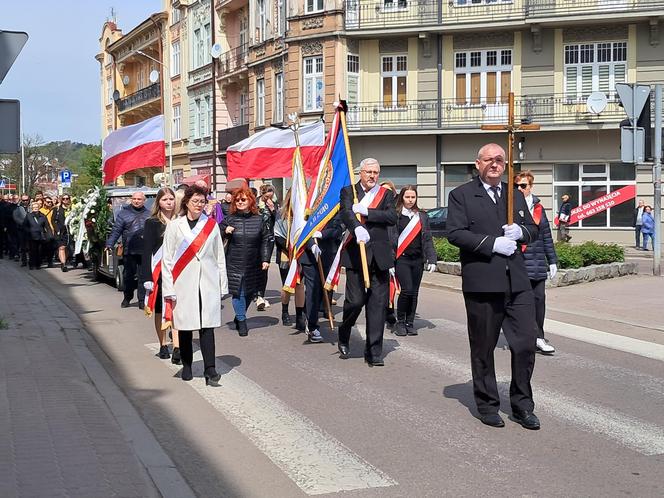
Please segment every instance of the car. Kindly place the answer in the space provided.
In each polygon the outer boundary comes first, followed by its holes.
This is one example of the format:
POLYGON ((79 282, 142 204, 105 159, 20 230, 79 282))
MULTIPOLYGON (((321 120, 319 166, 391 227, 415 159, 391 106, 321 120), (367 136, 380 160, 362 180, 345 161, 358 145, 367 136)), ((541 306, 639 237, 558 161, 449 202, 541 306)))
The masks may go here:
POLYGON ((429 218, 430 226, 433 237, 447 237, 446 220, 447 222, 448 207, 438 207, 434 208, 427 211, 427 215, 429 218))
MULTIPOLYGON (((93 263, 94 274, 97 279, 106 278, 111 280, 118 291, 124 291, 122 249, 122 244, 119 240, 112 251, 106 250, 102 251, 101 257, 99 263, 93 263)), ((145 205, 148 210, 152 209, 157 194, 159 189, 155 188, 139 187, 112 187, 106 189, 108 199, 110 199, 113 213, 112 220, 118 214, 119 210, 130 202, 131 197, 135 192, 140 191, 144 193, 146 197, 146 201, 145 205)))

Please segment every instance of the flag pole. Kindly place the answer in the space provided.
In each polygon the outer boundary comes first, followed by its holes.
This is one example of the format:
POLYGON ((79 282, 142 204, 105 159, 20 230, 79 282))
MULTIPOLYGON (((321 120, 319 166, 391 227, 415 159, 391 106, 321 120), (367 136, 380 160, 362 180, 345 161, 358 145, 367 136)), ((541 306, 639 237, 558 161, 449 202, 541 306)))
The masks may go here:
MULTIPOLYGON (((334 321, 333 316, 331 310, 331 306, 329 297, 328 292, 325 288, 326 279, 324 273, 320 257, 317 259, 317 263, 319 274, 321 281, 321 292, 322 290, 327 315, 331 329, 334 330, 334 321)), ((318 247, 318 243, 316 239, 314 239, 314 244, 318 247)))
MULTIPOLYGON (((353 194, 354 204, 358 203, 357 193, 355 189, 355 178, 353 170, 353 166, 351 152, 348 140, 346 124, 345 108, 343 106, 340 115, 341 123, 348 162, 349 173, 351 182, 351 187, 353 194)), ((370 289, 370 282, 365 243, 363 242, 358 242, 358 244, 360 251, 364 283, 366 289, 370 289)), ((358 221, 362 221, 360 214, 356 214, 358 221)))

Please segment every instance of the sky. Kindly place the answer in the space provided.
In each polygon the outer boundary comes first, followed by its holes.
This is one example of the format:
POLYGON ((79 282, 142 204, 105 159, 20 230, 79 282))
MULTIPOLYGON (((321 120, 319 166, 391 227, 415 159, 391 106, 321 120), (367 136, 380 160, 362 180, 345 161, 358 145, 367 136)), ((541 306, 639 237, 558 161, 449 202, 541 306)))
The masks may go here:
POLYGON ((24 135, 39 134, 46 142, 68 140, 92 144, 100 143, 101 126, 100 91, 100 66, 95 56, 100 50, 99 40, 104 22, 111 17, 111 8, 115 9, 117 25, 125 34, 151 14, 161 10, 162 0, 29 0, 22 2, 0 0, 0 30, 25 31, 29 36, 28 41, 0 86, 0 99, 20 99, 24 135))

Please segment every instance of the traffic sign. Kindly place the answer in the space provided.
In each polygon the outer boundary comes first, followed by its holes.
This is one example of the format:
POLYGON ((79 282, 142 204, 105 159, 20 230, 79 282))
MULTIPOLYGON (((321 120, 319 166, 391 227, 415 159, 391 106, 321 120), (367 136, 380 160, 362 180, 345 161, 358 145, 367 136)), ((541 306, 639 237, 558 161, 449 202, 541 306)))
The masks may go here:
POLYGON ((639 164, 644 162, 645 158, 645 129, 640 127, 636 128, 636 149, 633 142, 634 138, 634 128, 630 127, 621 127, 621 161, 624 163, 634 163, 639 164))
POLYGON ((6 184, 4 180, 0 180, 0 189, 4 189, 6 188, 6 184))
POLYGON ((650 86, 646 85, 619 83, 615 85, 615 87, 624 108, 630 120, 638 119, 650 94, 650 86))
POLYGON ((24 32, 17 32, 0 30, 0 83, 1 83, 17 57, 23 48, 28 39, 28 34, 24 32))

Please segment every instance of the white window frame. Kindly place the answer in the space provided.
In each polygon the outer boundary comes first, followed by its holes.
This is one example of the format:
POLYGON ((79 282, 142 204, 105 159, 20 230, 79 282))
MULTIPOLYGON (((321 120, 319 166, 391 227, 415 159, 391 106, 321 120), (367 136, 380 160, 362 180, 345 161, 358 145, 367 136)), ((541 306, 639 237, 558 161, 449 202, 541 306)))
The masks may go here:
POLYGON ((324 0, 305 0, 305 12, 306 14, 322 12, 324 11, 324 0))
POLYGON ((181 10, 178 8, 173 7, 171 3, 171 25, 173 25, 177 23, 181 20, 182 15, 181 14, 181 10))
POLYGON ((202 110, 201 105, 201 100, 202 99, 198 98, 194 100, 195 107, 194 120, 194 139, 200 139, 202 135, 201 124, 201 112, 202 110))
POLYGON ((323 109, 324 101, 324 83, 323 79, 324 69, 323 55, 317 56, 307 57, 303 58, 303 106, 304 112, 315 112, 323 109), (318 95, 318 90, 319 82, 321 87, 320 106, 316 103, 318 95), (312 85, 311 99, 308 99, 307 92, 308 83, 312 85), (308 69, 308 62, 312 63, 308 69))
POLYGON ((196 28, 193 33, 193 37, 192 41, 193 45, 193 49, 192 54, 193 54, 192 61, 192 70, 200 66, 199 61, 201 58, 200 52, 202 48, 202 33, 200 28, 196 28))
POLYGON ((627 41, 623 40, 605 40, 607 41, 567 44, 563 48, 563 55, 564 69, 563 73, 564 79, 563 86, 566 99, 571 102, 583 102, 591 92, 604 91, 600 89, 600 68, 608 68, 608 83, 605 89, 608 100, 615 100, 619 97, 615 91, 615 83, 627 82, 627 41), (583 74, 584 69, 591 69, 591 87, 589 92, 584 92, 583 85, 584 81, 583 74), (600 46, 610 45, 609 51, 611 60, 599 62, 600 46), (583 48, 592 47, 592 62, 581 62, 583 48), (568 80, 568 69, 575 69, 576 75, 576 85, 568 80), (616 81, 616 70, 617 66, 622 66, 622 81, 616 81), (570 58, 574 58, 574 49, 576 49, 576 62, 567 63, 568 51, 570 52, 570 58), (616 59, 616 50, 624 51, 624 59, 616 59), (575 91, 569 91, 570 86, 575 86, 575 91))
POLYGON ((274 117, 273 122, 278 123, 282 123, 284 120, 284 76, 283 72, 275 73, 275 102, 274 117))
POLYGON ((210 137, 213 132, 213 107, 210 94, 205 97, 207 109, 207 128, 205 136, 210 137))
POLYGON ((398 77, 406 77, 406 100, 407 102, 408 74, 408 57, 407 53, 398 53, 396 54, 381 54, 380 59, 380 97, 381 107, 384 109, 398 109, 398 77), (392 78, 392 102, 390 106, 385 106, 384 98, 383 81, 386 78, 392 78), (386 59, 391 59, 392 65, 392 71, 383 71, 383 64, 386 59), (405 57, 406 65, 406 70, 398 70, 397 65, 399 58, 402 58, 405 57))
POLYGON ((474 106, 490 104, 505 104, 501 93, 502 87, 502 72, 510 72, 510 88, 513 88, 514 80, 514 75, 513 71, 514 63, 514 50, 510 47, 497 47, 495 48, 476 50, 467 50, 455 52, 453 61, 455 78, 454 83, 454 106, 461 106, 462 104, 457 103, 456 78, 456 74, 466 74, 465 89, 465 106, 474 106), (496 73, 496 92, 495 101, 489 103, 487 93, 487 73, 496 73), (471 75, 480 73, 480 103, 472 103, 472 92, 471 75), (476 66, 471 66, 471 54, 480 52, 480 64, 476 66), (496 52, 496 65, 489 65, 487 60, 488 52, 496 52), (465 54, 465 67, 457 67, 457 54, 465 54), (510 64, 502 64, 503 51, 509 52, 510 64))
POLYGON ((265 82, 264 78, 256 79, 256 126, 261 127, 265 125, 265 82))
POLYGON ((204 28, 204 36, 203 57, 203 61, 202 66, 211 62, 211 48, 212 44, 211 25, 210 23, 206 23, 203 28, 204 28))
POLYGON ((208 109, 209 105, 209 97, 206 96, 200 99, 201 105, 201 109, 199 117, 200 121, 201 138, 205 138, 205 137, 209 136, 209 126, 208 119, 209 113, 208 109))
POLYGON ((170 74, 172 78, 180 74, 181 71, 180 66, 180 42, 181 41, 177 40, 171 43, 171 55, 170 74))
POLYGON ((238 122, 236 125, 244 125, 248 123, 248 95, 245 91, 241 91, 239 98, 239 112, 240 114, 238 122))
POLYGON ((266 39, 267 17, 267 0, 257 0, 257 28, 259 32, 257 38, 258 43, 264 42, 266 39))
POLYGON ((181 104, 176 104, 172 106, 172 140, 181 140, 181 104))
POLYGON ((107 92, 107 104, 112 104, 113 102, 113 95, 114 91, 112 81, 112 77, 110 76, 106 78, 107 92))
POLYGON ((454 5, 457 7, 474 7, 480 5, 484 5, 488 6, 496 4, 513 3, 513 0, 454 0, 454 5))
POLYGON ((277 32, 280 37, 285 36, 286 28, 286 12, 285 8, 286 0, 277 0, 277 16, 276 20, 277 32))

